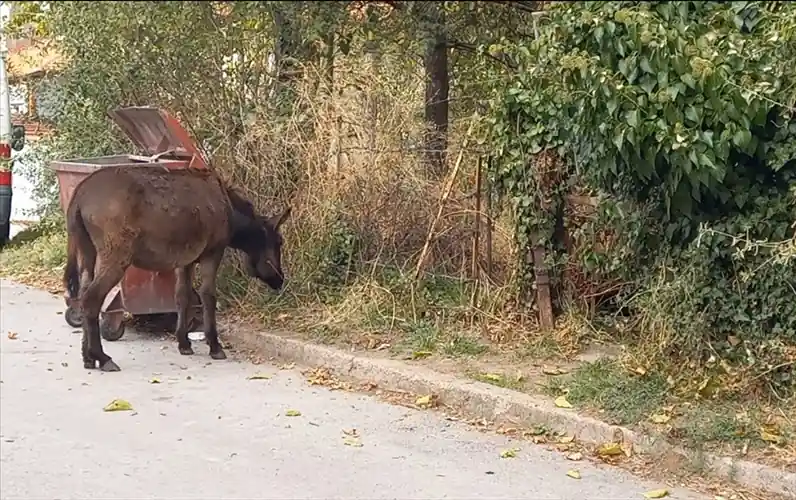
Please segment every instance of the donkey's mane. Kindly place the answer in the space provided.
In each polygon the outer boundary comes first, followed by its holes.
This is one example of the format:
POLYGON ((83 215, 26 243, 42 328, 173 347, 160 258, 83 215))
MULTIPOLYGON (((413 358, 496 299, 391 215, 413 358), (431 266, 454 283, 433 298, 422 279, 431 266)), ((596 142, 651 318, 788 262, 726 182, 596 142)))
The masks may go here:
POLYGON ((244 216, 250 219, 255 219, 257 215, 252 203, 245 198, 240 194, 239 190, 234 187, 216 171, 209 169, 186 168, 174 170, 173 173, 198 176, 207 176, 214 177, 219 183, 226 193, 231 204, 234 210, 244 216))
POLYGON ((238 190, 221 181, 226 191, 232 206, 239 213, 251 219, 256 218, 256 213, 251 202, 242 197, 238 190))

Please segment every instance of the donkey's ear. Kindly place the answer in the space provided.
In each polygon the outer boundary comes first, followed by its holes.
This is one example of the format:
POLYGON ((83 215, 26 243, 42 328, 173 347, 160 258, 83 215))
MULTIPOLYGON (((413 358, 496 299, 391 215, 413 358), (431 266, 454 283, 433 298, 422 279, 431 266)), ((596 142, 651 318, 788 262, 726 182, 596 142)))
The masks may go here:
POLYGON ((274 228, 279 228, 289 217, 293 208, 289 207, 288 206, 282 214, 271 217, 271 222, 274 228))

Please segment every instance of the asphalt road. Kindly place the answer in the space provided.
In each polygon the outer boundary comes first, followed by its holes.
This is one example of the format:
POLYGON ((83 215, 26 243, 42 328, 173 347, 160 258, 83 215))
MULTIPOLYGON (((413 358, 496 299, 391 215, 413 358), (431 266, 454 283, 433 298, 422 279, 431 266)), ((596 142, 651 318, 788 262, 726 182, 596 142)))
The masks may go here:
MULTIPOLYGON (((470 429, 466 425, 447 421, 439 414, 389 405, 371 397, 309 386, 298 371, 232 361, 211 361, 202 342, 193 358, 178 355, 173 339, 163 340, 130 332, 118 342, 103 344, 123 371, 111 373, 83 370, 79 351, 80 334, 64 323, 62 300, 47 293, 2 281, 0 285, 0 379, 1 499, 343 499, 564 499, 568 500, 641 499, 643 492, 661 487, 610 467, 570 461, 541 447, 470 429), (117 397, 130 402, 135 411, 105 413, 102 408, 117 397), (357 428, 362 447, 345 445, 343 429, 357 428), (500 459, 500 451, 512 447, 520 448, 516 458, 500 459), (247 376, 264 371, 273 377, 266 380, 247 380, 247 376), (577 480, 565 476, 569 469, 578 469, 583 479, 577 480), (286 416, 289 409, 301 411, 301 416, 286 416)), ((707 497, 683 491, 671 491, 670 499, 698 499, 707 497)))

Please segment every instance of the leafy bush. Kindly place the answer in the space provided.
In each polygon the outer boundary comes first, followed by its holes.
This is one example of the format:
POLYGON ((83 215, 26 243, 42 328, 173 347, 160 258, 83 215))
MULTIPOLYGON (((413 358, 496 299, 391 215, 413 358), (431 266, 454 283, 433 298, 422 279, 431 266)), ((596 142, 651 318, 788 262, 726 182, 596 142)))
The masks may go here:
POLYGON ((796 207, 791 189, 796 179, 796 121, 792 119, 796 15, 794 5, 759 2, 572 2, 551 5, 534 42, 492 47, 514 59, 519 69, 495 95, 490 136, 499 154, 492 175, 512 201, 518 219, 517 234, 520 244, 538 240, 552 250, 560 250, 554 230, 565 196, 573 186, 602 194, 601 211, 606 214, 625 206, 625 216, 613 218, 614 243, 605 255, 579 254, 591 272, 614 278, 636 276, 624 293, 642 293, 659 284, 659 270, 665 268, 669 290, 682 299, 668 302, 670 326, 687 336, 683 354, 708 359, 715 351, 735 360, 740 349, 747 364, 763 353, 770 362, 759 364, 759 372, 769 376, 782 359, 767 355, 773 343, 796 343, 796 267, 768 262, 768 250, 740 259, 735 256, 731 237, 744 234, 756 241, 785 241, 793 236, 796 207), (715 230, 699 238, 701 226, 715 230), (550 154, 560 159, 551 169, 550 154))

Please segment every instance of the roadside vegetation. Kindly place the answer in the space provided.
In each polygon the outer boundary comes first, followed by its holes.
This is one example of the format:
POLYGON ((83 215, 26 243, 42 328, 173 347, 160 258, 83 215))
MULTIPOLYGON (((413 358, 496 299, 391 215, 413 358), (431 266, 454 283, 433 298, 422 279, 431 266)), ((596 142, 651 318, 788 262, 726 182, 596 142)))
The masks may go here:
POLYGON ((35 181, 44 223, 0 255, 1 275, 57 291, 65 245, 53 175, 45 167, 49 159, 129 152, 133 148, 106 116, 116 106, 149 105, 167 108, 187 126, 219 172, 245 190, 258 207, 270 213, 292 206, 283 259, 290 278, 285 292, 275 296, 244 277, 234 256, 227 259, 220 282, 223 310, 317 341, 446 369, 498 386, 551 396, 603 419, 657 433, 698 448, 739 454, 796 469, 796 238, 796 124, 793 113, 796 90, 796 4, 779 2, 132 2, 15 2, 14 29, 51 40, 63 56, 63 69, 45 79, 54 105, 53 132, 25 161, 25 174, 35 181), (555 329, 540 327, 537 291, 549 282, 555 329))

